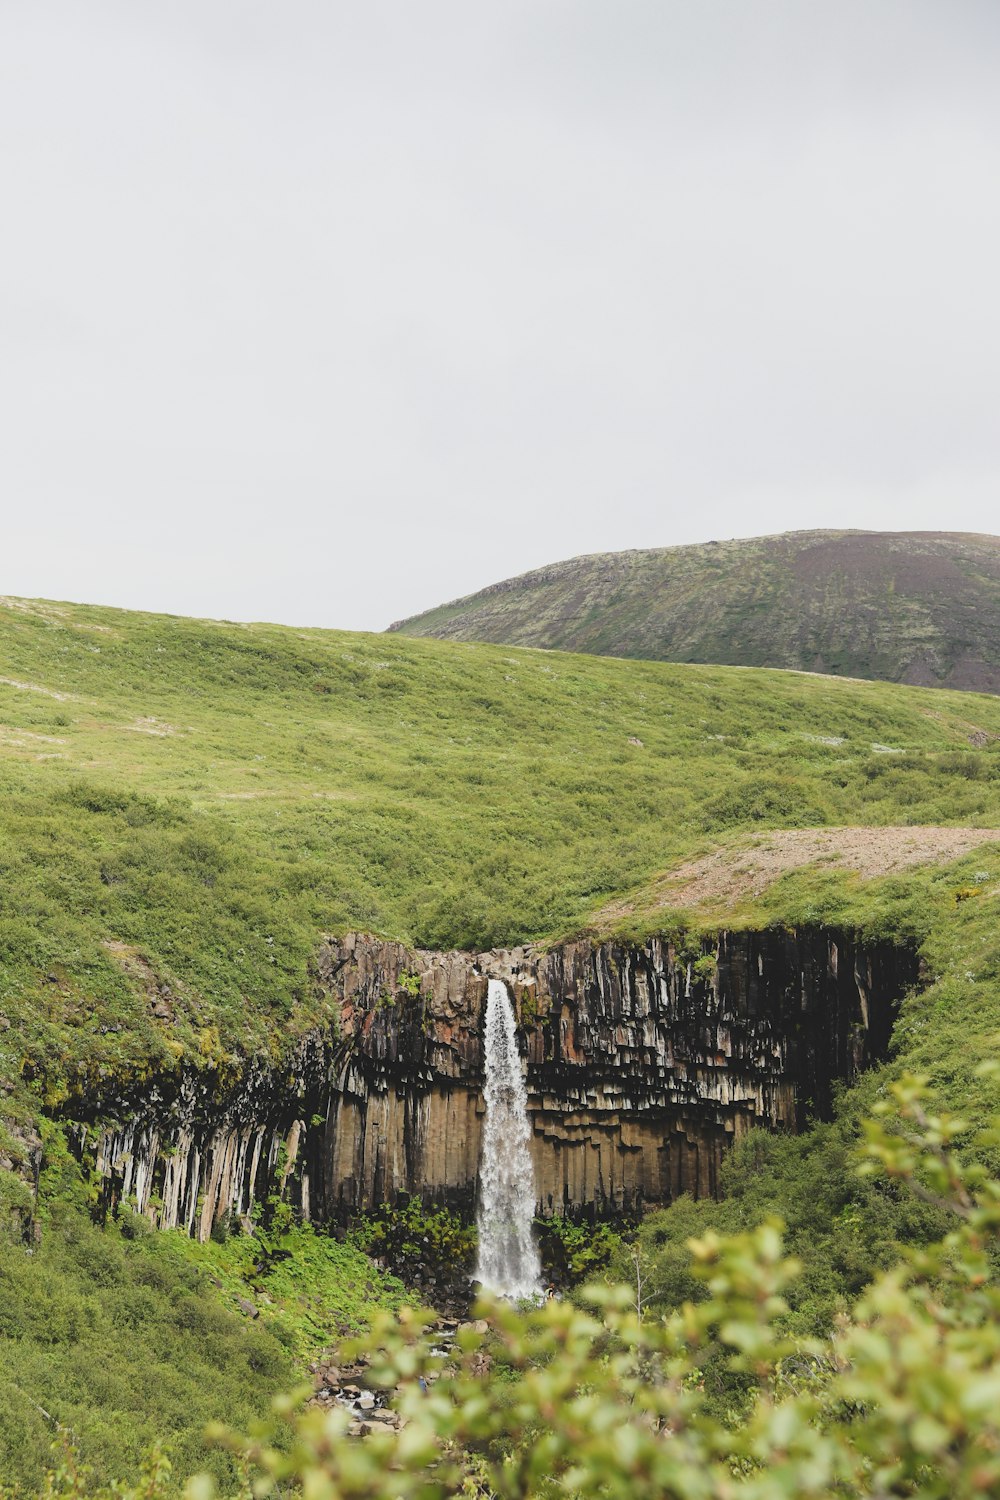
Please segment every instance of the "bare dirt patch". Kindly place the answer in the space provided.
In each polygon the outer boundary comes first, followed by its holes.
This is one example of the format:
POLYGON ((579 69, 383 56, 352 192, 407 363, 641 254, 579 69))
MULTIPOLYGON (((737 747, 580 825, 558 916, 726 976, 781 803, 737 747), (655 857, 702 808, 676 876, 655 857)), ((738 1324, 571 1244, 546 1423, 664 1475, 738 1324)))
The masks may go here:
MULTIPOLYGON (((1000 841, 1000 830, 959 827, 917 826, 884 826, 880 827, 836 827, 774 831, 754 841, 724 846, 682 865, 658 878, 651 889, 649 903, 642 901, 642 909, 681 908, 721 904, 731 905, 760 896, 770 884, 785 873, 812 864, 831 864, 854 871, 867 880, 923 863, 941 863, 954 861, 983 843, 1000 841)), ((600 912, 601 920, 614 922, 634 914, 636 902, 629 900, 611 904, 600 912)))
POLYGON ((128 730, 158 737, 167 737, 173 735, 176 731, 172 725, 154 717, 139 717, 133 723, 126 726, 128 730))
POLYGON ((66 743, 65 738, 45 734, 28 730, 18 727, 13 727, 0 724, 0 739, 16 745, 24 745, 29 741, 37 743, 57 744, 61 745, 66 743))
POLYGON ((43 695, 57 701, 64 702, 76 700, 77 695, 58 691, 37 683, 22 681, 5 677, 0 677, 0 684, 11 687, 17 690, 31 692, 43 695))

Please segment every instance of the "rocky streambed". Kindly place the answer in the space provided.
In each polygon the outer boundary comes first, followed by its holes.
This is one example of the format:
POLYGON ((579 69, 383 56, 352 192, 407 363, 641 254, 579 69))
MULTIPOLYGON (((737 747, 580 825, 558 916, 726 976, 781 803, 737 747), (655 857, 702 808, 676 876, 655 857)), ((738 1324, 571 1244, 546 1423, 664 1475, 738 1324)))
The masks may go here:
MULTIPOLYGON (((350 1414, 349 1436, 364 1437, 382 1425, 399 1430, 407 1420, 393 1405, 401 1392, 398 1387, 387 1389, 372 1382, 370 1375, 370 1359, 364 1355, 341 1359, 335 1349, 310 1367, 315 1392, 309 1404, 322 1409, 341 1408, 350 1414)), ((457 1333, 466 1329, 482 1335, 488 1332, 486 1321, 464 1321, 457 1318, 440 1317, 425 1330, 439 1364, 418 1379, 426 1388, 449 1371, 453 1344, 457 1333)), ((490 1356, 481 1351, 474 1358, 472 1370, 484 1376, 490 1371, 490 1356)))

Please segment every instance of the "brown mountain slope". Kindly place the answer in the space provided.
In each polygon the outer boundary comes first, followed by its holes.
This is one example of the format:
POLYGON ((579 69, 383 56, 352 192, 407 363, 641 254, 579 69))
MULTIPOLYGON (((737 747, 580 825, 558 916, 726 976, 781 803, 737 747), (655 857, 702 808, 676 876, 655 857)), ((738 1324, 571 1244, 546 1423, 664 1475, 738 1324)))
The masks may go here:
POLYGON ((772 667, 1000 693, 1000 538, 970 533, 918 532, 804 531, 767 537, 579 557, 508 580, 389 627, 406 634, 502 643, 625 657, 772 667))

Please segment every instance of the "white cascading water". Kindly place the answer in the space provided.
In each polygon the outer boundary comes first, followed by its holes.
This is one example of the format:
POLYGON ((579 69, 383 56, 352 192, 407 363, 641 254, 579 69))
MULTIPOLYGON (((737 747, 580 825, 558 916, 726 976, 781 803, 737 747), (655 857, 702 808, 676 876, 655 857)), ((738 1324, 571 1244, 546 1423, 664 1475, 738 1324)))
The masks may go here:
POLYGON ((531 1230, 535 1207, 534 1174, 529 1150, 530 1126, 527 1114, 525 1089, 516 1041, 514 1016, 505 983, 489 980, 485 1035, 485 1113, 480 1166, 480 1198, 477 1222, 479 1251, 476 1278, 486 1290, 503 1297, 514 1299, 538 1297, 540 1291, 541 1265, 531 1230))

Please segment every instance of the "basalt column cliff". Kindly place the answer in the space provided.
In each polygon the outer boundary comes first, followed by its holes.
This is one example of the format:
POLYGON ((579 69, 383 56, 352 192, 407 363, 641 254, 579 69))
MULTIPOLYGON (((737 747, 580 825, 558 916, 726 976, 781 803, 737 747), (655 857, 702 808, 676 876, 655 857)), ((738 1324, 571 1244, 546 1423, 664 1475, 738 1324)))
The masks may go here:
POLYGON ((426 952, 358 935, 324 943, 319 966, 334 1012, 328 1036, 312 1035, 285 1069, 250 1068, 223 1090, 212 1076, 189 1074, 114 1112, 121 1124, 87 1132, 111 1196, 129 1195, 160 1224, 183 1224, 203 1237, 224 1213, 241 1213, 277 1187, 292 1195, 306 1217, 326 1221, 409 1192, 470 1209, 476 1192, 482 1113, 482 1040, 488 979, 505 980, 512 997, 524 1056, 538 1204, 544 1212, 634 1210, 684 1193, 716 1193, 721 1159, 730 1142, 753 1124, 797 1129, 807 1116, 829 1112, 833 1084, 885 1055, 898 1000, 918 978, 915 951, 885 943, 862 945, 845 932, 812 929, 725 933, 693 954, 682 954, 661 938, 638 945, 577 941, 543 952, 526 948, 477 954, 426 952))
POLYGON ((726 933, 697 958, 683 958, 657 938, 640 947, 576 942, 539 955, 525 949, 479 955, 410 953, 396 945, 355 938, 328 945, 322 962, 342 1001, 342 1024, 350 1052, 333 1101, 326 1180, 329 1201, 366 1205, 407 1189, 461 1204, 474 1194, 479 1150, 482 1016, 489 976, 508 981, 525 1047, 536 1181, 542 1210, 550 1212, 594 1204, 599 1210, 635 1208, 685 1193, 714 1194, 721 1158, 730 1141, 753 1124, 798 1128, 807 1114, 827 1114, 834 1080, 851 1078, 868 1062, 884 1056, 898 999, 918 975, 914 952, 885 945, 861 947, 844 934, 812 930, 726 933))

